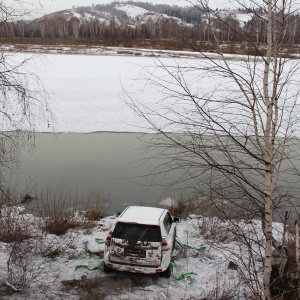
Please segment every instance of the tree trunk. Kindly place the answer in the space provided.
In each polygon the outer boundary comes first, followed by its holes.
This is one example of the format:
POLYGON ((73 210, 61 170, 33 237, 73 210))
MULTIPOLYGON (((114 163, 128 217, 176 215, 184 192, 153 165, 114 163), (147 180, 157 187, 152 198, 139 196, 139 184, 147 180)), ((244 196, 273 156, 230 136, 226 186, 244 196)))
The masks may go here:
POLYGON ((273 206, 271 197, 267 196, 265 200, 265 226, 264 228, 266 240, 265 254, 264 271, 263 279, 264 291, 265 299, 267 300, 271 300, 270 287, 270 281, 272 269, 272 226, 273 210, 272 206, 273 206))
MULTIPOLYGON (((300 276, 300 253, 299 236, 299 228, 297 220, 295 223, 296 232, 295 235, 295 248, 296 266, 296 281, 299 282, 300 276)), ((297 293, 299 299, 300 297, 300 286, 298 286, 297 293)))
POLYGON ((263 80, 263 91, 266 110, 266 126, 264 136, 265 147, 263 150, 265 162, 265 204, 264 227, 264 232, 266 240, 264 270, 263 281, 265 300, 271 300, 270 286, 270 282, 272 267, 272 233, 273 211, 273 191, 274 189, 272 179, 272 159, 273 155, 272 138, 271 125, 272 127, 272 118, 273 108, 272 101, 270 97, 269 86, 269 81, 272 46, 272 0, 268 0, 267 36, 267 54, 265 60, 265 66, 263 80))

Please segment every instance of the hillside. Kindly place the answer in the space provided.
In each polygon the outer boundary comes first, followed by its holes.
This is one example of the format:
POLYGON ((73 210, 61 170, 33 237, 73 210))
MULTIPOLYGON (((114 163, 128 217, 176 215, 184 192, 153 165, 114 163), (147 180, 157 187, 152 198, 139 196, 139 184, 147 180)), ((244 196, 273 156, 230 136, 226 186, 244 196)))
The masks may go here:
MULTIPOLYGON (((143 24, 147 24, 150 19, 154 22, 156 22, 163 19, 167 20, 171 20, 179 24, 188 24, 179 18, 160 12, 151 11, 137 5, 133 5, 128 3, 124 4, 118 4, 117 2, 107 5, 100 5, 84 7, 79 7, 61 11, 50 14, 43 17, 37 20, 39 22, 45 18, 50 19, 60 18, 64 19, 68 21, 72 19, 72 18, 76 18, 82 22, 92 20, 106 23, 106 25, 110 25, 111 22, 116 22, 117 25, 123 25, 138 26, 143 24)), ((177 9, 180 11, 180 8, 177 9)))
MULTIPOLYGON (((172 22, 178 25, 187 26, 191 27, 200 23, 206 18, 199 9, 189 6, 184 7, 165 5, 161 5, 138 2, 128 1, 124 3, 114 2, 110 4, 101 5, 101 4, 83 7, 73 7, 67 10, 59 11, 45 16, 35 21, 39 22, 45 19, 55 19, 60 18, 69 21, 73 18, 77 18, 81 22, 94 20, 95 21, 104 22, 108 26, 114 21, 118 26, 125 25, 131 26, 135 28, 143 25, 147 25, 150 22, 158 22, 167 21, 172 22)), ((238 21, 243 28, 252 18, 252 14, 249 14, 245 11, 236 11, 220 10, 217 15, 224 20, 229 16, 238 21)))
MULTIPOLYGON (((3 43, 35 43, 40 44, 91 45, 154 48, 170 50, 217 51, 216 39, 224 46, 222 51, 228 53, 255 54, 255 45, 259 45, 260 50, 264 51, 265 37, 263 28, 266 26, 265 15, 264 11, 242 8, 235 10, 213 10, 209 13, 203 14, 201 7, 188 6, 184 7, 127 1, 128 2, 113 2, 109 4, 99 4, 83 7, 73 7, 69 9, 49 14, 32 21, 6 22, 0 23, 0 37, 3 43), (242 39, 248 43, 241 43, 242 39)), ((289 16, 291 26, 290 31, 285 34, 288 45, 291 38, 295 47, 287 49, 288 53, 294 53, 298 52, 297 46, 300 42, 300 19, 299 15, 294 14, 289 16)))
MULTIPOLYGON (((102 38, 149 39, 174 38, 183 33, 192 36, 201 28, 207 27, 207 16, 202 13, 201 8, 172 6, 168 5, 155 5, 147 3, 128 1, 123 3, 115 2, 103 5, 100 4, 91 6, 81 7, 73 7, 69 9, 49 14, 30 22, 26 21, 14 23, 12 22, 7 26, 0 26, 0 37, 22 37, 77 38, 81 37, 88 38, 98 37, 102 38)), ((236 27, 245 28, 252 18, 252 14, 244 10, 234 11, 219 11, 212 12, 212 17, 216 20, 225 20, 229 18, 233 21, 236 27)))

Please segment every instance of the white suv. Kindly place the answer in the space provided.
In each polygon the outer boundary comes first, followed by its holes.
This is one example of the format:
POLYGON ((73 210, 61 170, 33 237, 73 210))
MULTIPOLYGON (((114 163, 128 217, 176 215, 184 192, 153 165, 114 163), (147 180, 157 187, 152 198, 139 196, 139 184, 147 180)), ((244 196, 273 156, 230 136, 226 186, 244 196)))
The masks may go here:
POLYGON ((164 277, 169 278, 171 274, 170 266, 172 252, 175 244, 176 230, 176 223, 179 219, 171 215, 167 209, 139 206, 131 206, 126 208, 118 218, 114 228, 108 235, 106 239, 106 243, 103 268, 105 272, 111 271, 112 269, 120 271, 126 271, 138 273, 150 274, 161 273, 164 277))

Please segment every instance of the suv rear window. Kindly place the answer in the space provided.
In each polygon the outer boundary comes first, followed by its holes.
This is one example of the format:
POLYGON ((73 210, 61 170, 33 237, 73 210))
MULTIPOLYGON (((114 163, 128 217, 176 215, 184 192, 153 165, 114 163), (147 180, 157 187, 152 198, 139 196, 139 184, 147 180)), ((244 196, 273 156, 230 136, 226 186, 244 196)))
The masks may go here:
POLYGON ((135 224, 118 222, 115 227, 112 234, 112 238, 125 239, 132 241, 158 242, 162 241, 160 229, 160 227, 158 226, 149 225, 135 224))

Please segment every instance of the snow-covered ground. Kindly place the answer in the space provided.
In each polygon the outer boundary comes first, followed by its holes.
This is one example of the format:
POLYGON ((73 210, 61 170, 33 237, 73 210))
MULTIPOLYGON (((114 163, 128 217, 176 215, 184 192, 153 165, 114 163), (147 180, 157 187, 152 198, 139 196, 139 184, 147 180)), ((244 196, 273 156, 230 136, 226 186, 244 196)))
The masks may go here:
MULTIPOLYGON (((217 219, 208 219, 201 216, 191 215, 186 219, 177 224, 177 237, 180 242, 190 247, 181 247, 178 243, 173 253, 174 259, 174 268, 173 275, 170 279, 163 278, 158 275, 140 275, 114 272, 105 274, 102 269, 88 270, 98 266, 102 263, 102 258, 92 257, 86 254, 93 253, 101 256, 105 247, 100 240, 104 240, 116 220, 115 216, 107 217, 99 221, 94 221, 94 227, 87 227, 83 229, 72 229, 62 236, 57 236, 43 232, 39 229, 40 219, 31 215, 21 214, 22 209, 8 210, 4 207, 1 212, 4 220, 13 220, 33 237, 19 244, 0 242, 0 299, 173 299, 207 299, 204 297, 220 295, 225 291, 231 295, 231 299, 248 299, 249 290, 243 282, 242 273, 246 271, 243 265, 249 262, 250 254, 237 237, 231 231, 233 227, 229 222, 223 222, 217 219), (24 281, 26 288, 19 292, 14 292, 5 284, 9 279, 9 274, 13 275, 12 279, 13 287, 18 288, 16 283, 24 281), (233 262, 239 265, 240 271, 235 270, 233 262), (17 256, 10 255, 13 249, 17 250, 17 256), (191 249, 204 247, 203 251, 191 249), (57 248, 57 255, 51 255, 57 248), (9 265, 11 272, 7 272, 9 265)), ((250 223, 239 223, 246 232, 256 238, 247 240, 252 243, 253 256, 257 273, 260 278, 262 274, 262 261, 259 254, 261 250, 258 245, 263 239, 258 220, 250 223)), ((282 229, 281 224, 274 224, 277 237, 282 229)))

